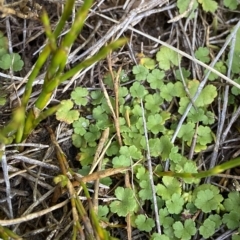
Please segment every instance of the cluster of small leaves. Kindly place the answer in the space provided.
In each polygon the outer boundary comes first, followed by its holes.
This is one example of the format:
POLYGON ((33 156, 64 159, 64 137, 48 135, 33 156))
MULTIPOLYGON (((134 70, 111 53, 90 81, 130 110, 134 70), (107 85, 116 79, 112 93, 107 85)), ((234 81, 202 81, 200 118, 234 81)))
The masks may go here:
MULTIPOLYGON (((156 157, 160 156, 163 160, 170 159, 175 162, 186 161, 176 150, 171 142, 171 138, 174 131, 175 125, 178 119, 171 115, 171 113, 162 107, 165 104, 169 105, 174 98, 179 98, 179 108, 178 112, 182 114, 196 92, 199 85, 199 80, 188 80, 190 74, 185 68, 176 71, 176 81, 166 82, 164 70, 168 70, 174 66, 177 66, 181 58, 174 51, 162 46, 157 54, 157 61, 159 68, 151 69, 157 63, 147 58, 141 58, 142 65, 134 66, 132 70, 136 81, 127 87, 123 86, 119 86, 118 92, 119 110, 120 114, 119 119, 121 134, 124 146, 120 147, 114 142, 107 152, 107 157, 113 157, 112 163, 114 167, 126 167, 143 158, 143 150, 147 149, 144 133, 142 114, 142 110, 140 104, 140 99, 143 100, 145 114, 147 122, 147 129, 151 136, 149 139, 150 152, 152 157, 156 157), (187 95, 182 80, 186 83, 190 95, 187 95), (130 97, 130 101, 125 101, 126 96, 130 97)), ((71 99, 61 102, 61 106, 57 113, 57 119, 69 123, 73 123, 74 133, 72 137, 74 145, 80 148, 81 154, 80 161, 83 166, 91 164, 91 159, 102 131, 108 127, 114 132, 115 131, 110 109, 102 91, 96 90, 89 92, 86 88, 78 87, 71 93, 71 99), (80 112, 84 112, 83 116, 80 112)), ((214 123, 214 115, 207 109, 217 95, 216 87, 210 84, 203 89, 194 106, 191 110, 185 125, 183 125, 178 135, 179 138, 190 146, 194 135, 197 134, 197 139, 195 153, 207 148, 213 140, 211 130, 208 125, 214 123)), ((111 89, 113 86, 113 80, 110 74, 107 74, 104 79, 104 83, 111 89)), ((120 76, 120 83, 126 84, 128 79, 123 70, 120 76)), ((110 103, 115 107, 115 100, 114 96, 110 96, 110 103)))
MULTIPOLYGON (((239 79, 240 68, 239 64, 240 58, 240 48, 238 43, 240 40, 240 30, 236 31, 236 36, 235 45, 232 45, 232 42, 230 47, 234 47, 233 52, 232 60, 231 71, 233 75, 233 79, 236 83, 240 84, 240 77, 239 79)), ((204 47, 199 47, 195 52, 195 57, 199 60, 207 64, 210 63, 210 53, 208 48, 204 47)), ((228 58, 226 61, 220 60, 215 64, 214 69, 223 74, 227 74, 227 68, 229 65, 230 53, 228 54, 228 58)), ((232 86, 231 89, 232 97, 230 94, 229 102, 234 103, 233 99, 240 94, 240 90, 235 86, 232 86)), ((237 6, 238 2, 234 0, 225 0, 224 3, 225 6, 230 6, 228 7, 233 10, 237 9, 233 6, 237 6)), ((208 78, 211 81, 217 80, 219 78, 216 74, 211 72, 208 78)), ((206 115, 210 114, 211 118, 213 117, 209 111, 206 115)), ((206 74, 207 70, 205 70, 206 74)))
MULTIPOLYGON (((168 177, 163 177, 163 184, 157 184, 157 193, 165 203, 160 205, 161 209, 159 210, 160 221, 163 227, 163 233, 171 239, 183 239, 187 240, 192 238, 197 232, 204 238, 206 239, 214 235, 217 229, 224 224, 229 229, 234 230, 238 228, 240 223, 240 218, 237 211, 240 206, 239 202, 240 198, 239 192, 231 192, 224 201, 222 196, 219 192, 218 188, 210 184, 199 185, 193 192, 183 192, 178 180, 168 177), (208 214, 202 223, 198 230, 192 218, 200 209, 203 212, 208 214), (228 213, 222 215, 220 214, 222 210, 228 213), (182 216, 180 218, 176 216, 182 216)), ((236 234, 235 239, 238 239, 236 234)))
MULTIPOLYGON (((180 14, 184 14, 185 17, 193 17, 194 15, 194 10, 200 5, 205 12, 215 13, 215 12, 219 6, 219 1, 211 0, 178 0, 177 2, 177 6, 179 10, 180 14)), ((225 0, 223 1, 224 7, 225 7, 231 10, 236 10, 239 4, 239 1, 237 0, 225 0)))
POLYGON ((124 216, 124 217, 133 212, 137 209, 137 203, 135 199, 133 190, 132 190, 129 188, 118 187, 115 191, 115 195, 118 200, 114 201, 110 204, 110 208, 113 213, 117 213, 119 217, 120 216, 124 216))
MULTIPOLYGON (((0 32, 0 68, 4 70, 9 70, 10 68, 14 71, 21 71, 24 64, 19 54, 15 53, 10 54, 8 53, 8 49, 7 38, 5 37, 4 36, 2 32, 0 32)), ((6 93, 0 85, 0 106, 1 106, 5 105, 6 101, 6 93)))
MULTIPOLYGON (((211 13, 215 13, 218 7, 223 7, 227 8, 230 10, 237 10, 240 3, 238 0, 225 0, 221 3, 217 1, 213 0, 177 0, 177 6, 179 10, 179 13, 183 15, 183 17, 187 17, 192 18, 194 17, 194 11, 200 4, 203 10, 211 13)), ((240 74, 240 64, 239 66, 240 58, 240 48, 238 43, 240 40, 240 30, 238 30, 235 37, 236 37, 235 45, 230 47, 234 47, 232 62, 231 69, 232 74, 236 74, 235 75, 234 81, 240 85, 239 72, 240 74)), ((210 53, 208 47, 199 47, 195 52, 195 57, 204 63, 208 64, 210 61, 210 53)), ((229 53, 227 61, 220 60, 215 64, 214 69, 223 74, 226 74, 227 70, 227 66, 229 65, 230 53, 229 53)), ((240 93, 239 89, 236 86, 231 87, 231 92, 234 96, 238 96, 240 93)), ((208 78, 211 81, 217 80, 219 77, 215 73, 211 72, 208 78)), ((234 97, 230 96, 230 102, 233 102, 234 97)), ((205 70, 205 74, 209 71, 205 70)), ((200 146, 199 151, 202 149, 200 146)))
POLYGON ((17 53, 15 53, 9 54, 7 48, 7 40, 1 32, 0 33, 0 68, 4 69, 2 70, 7 70, 11 68, 14 71, 18 71, 22 70, 24 64, 22 60, 21 59, 20 55, 17 53))
POLYGON ((240 218, 239 214, 237 214, 240 209, 240 200, 239 202, 240 197, 240 193, 238 192, 232 192, 230 193, 229 194, 227 200, 226 198, 223 204, 227 213, 226 212, 223 216, 223 223, 227 225, 228 228, 232 230, 240 227, 240 218))
MULTIPOLYGON (((122 167, 128 167, 136 164, 133 175, 135 187, 134 189, 119 187, 115 189, 115 199, 107 206, 100 206, 98 214, 100 220, 108 221, 112 213, 116 214, 120 217, 126 217, 129 213, 132 225, 142 231, 151 233, 151 239, 191 239, 196 233, 205 238, 213 236, 216 230, 224 224, 230 229, 235 229, 240 220, 232 209, 226 208, 227 200, 234 204, 240 198, 230 195, 225 201, 217 188, 209 184, 199 185, 199 180, 186 178, 181 181, 171 177, 163 177, 161 184, 157 174, 163 170, 161 165, 155 165, 154 170, 154 179, 159 211, 160 220, 163 230, 163 235, 154 233, 155 222, 150 215, 138 213, 145 208, 146 201, 152 202, 152 190, 147 169, 142 165, 136 163, 145 161, 147 145, 144 133, 143 118, 143 110, 145 114, 151 159, 170 160, 170 170, 174 172, 183 172, 194 173, 198 171, 196 162, 188 159, 181 154, 179 149, 182 145, 174 146, 171 139, 176 128, 179 118, 169 107, 177 100, 178 114, 182 115, 194 96, 200 84, 199 80, 190 78, 190 72, 184 68, 175 70, 181 62, 181 57, 171 50, 165 47, 161 47, 155 60, 142 56, 139 65, 133 67, 132 71, 135 81, 131 82, 123 70, 119 75, 120 85, 118 91, 119 114, 118 118, 123 145, 119 146, 117 141, 113 140, 105 155, 102 166, 103 170, 107 165, 115 168, 122 167), (200 210, 207 215, 199 229, 192 217, 200 210), (173 69, 176 77, 171 81, 166 80, 165 71, 173 69), (190 184, 188 190, 184 190, 183 185, 190 184), (223 216, 218 214, 225 208, 226 212, 223 216), (140 106, 143 101, 144 109, 140 106)), ((57 118, 68 123, 72 123, 74 133, 72 137, 73 144, 79 149, 79 160, 82 168, 78 173, 87 174, 92 163, 99 140, 104 129, 109 128, 111 136, 116 133, 115 126, 110 108, 101 89, 95 90, 89 90, 78 86, 71 94, 71 99, 61 102, 61 106, 57 113, 57 118)), ((178 141, 191 147, 193 138, 196 137, 195 152, 200 152, 213 142, 213 135, 211 131, 211 126, 215 121, 215 116, 209 109, 217 95, 216 87, 210 83, 201 90, 200 96, 196 100, 178 134, 178 141)), ((210 61, 208 48, 199 48, 195 53, 196 58, 206 63, 210 61)), ((103 80, 107 89, 113 89, 114 78, 108 73, 103 80)), ((115 94, 108 91, 112 107, 116 106, 115 94)), ((111 184, 111 180, 107 178, 106 184, 111 184)), ((113 73, 116 78, 117 73, 113 73)))

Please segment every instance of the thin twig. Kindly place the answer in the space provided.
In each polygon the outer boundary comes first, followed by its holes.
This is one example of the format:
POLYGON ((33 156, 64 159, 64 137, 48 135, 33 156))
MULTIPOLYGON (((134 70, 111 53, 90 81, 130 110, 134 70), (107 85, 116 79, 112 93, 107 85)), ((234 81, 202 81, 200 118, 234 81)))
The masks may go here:
POLYGON ((142 99, 141 100, 141 105, 143 121, 144 131, 146 143, 147 149, 147 159, 149 175, 149 178, 152 191, 153 202, 155 217, 156 224, 157 226, 157 230, 160 235, 161 233, 161 228, 160 223, 158 205, 157 203, 156 192, 153 177, 153 171, 152 166, 150 149, 149 145, 148 136, 147 126, 146 123, 145 112, 142 99))
POLYGON ((50 164, 37 160, 29 158, 24 156, 18 155, 14 156, 13 157, 13 158, 21 161, 27 163, 40 166, 46 168, 50 169, 54 171, 58 171, 57 172, 59 171, 59 167, 54 165, 50 164))
POLYGON ((3 172, 3 177, 5 182, 6 188, 6 198, 9 210, 10 218, 13 218, 13 211, 11 199, 11 188, 9 179, 8 170, 7 159, 5 153, 5 145, 3 144, 0 145, 1 159, 1 164, 3 172))
POLYGON ((234 122, 237 120, 240 115, 240 106, 239 106, 236 111, 235 114, 234 112, 225 130, 222 135, 221 143, 224 143, 227 135, 234 122))
POLYGON ((69 199, 66 200, 60 203, 46 209, 42 210, 38 212, 33 213, 22 217, 8 220, 1 220, 0 218, 0 225, 4 226, 8 226, 17 224, 32 220, 36 218, 38 218, 51 212, 60 208, 61 208, 66 205, 69 201, 69 199))
MULTIPOLYGON (((177 55, 178 63, 180 75, 184 88, 184 89, 189 100, 193 104, 193 108, 194 107, 197 112, 198 110, 193 101, 190 93, 186 83, 185 79, 183 75, 181 66, 180 61, 180 57, 178 53, 177 55)), ((187 40, 192 56, 194 56, 193 50, 191 48, 189 40, 185 35, 186 35, 183 31, 183 34, 187 40)), ((177 28, 177 48, 179 48, 179 36, 178 32, 179 32, 177 28)))
MULTIPOLYGON (((104 146, 108 139, 109 135, 109 128, 108 128, 103 131, 103 132, 97 148, 95 154, 94 159, 92 164, 94 165, 97 161, 104 147, 104 146)), ((98 198, 99 182, 100 182, 98 178, 95 182, 94 187, 93 203, 93 207, 96 213, 98 212, 98 198)), ((100 171, 102 168, 102 158, 99 162, 97 170, 100 171)))
MULTIPOLYGON (((102 78, 100 75, 100 68, 99 70, 99 82, 101 87, 103 91, 103 93, 106 99, 106 101, 111 112, 114 120, 116 131, 116 133, 119 145, 121 146, 122 144, 121 136, 120 131, 119 120, 115 112, 111 102, 110 99, 110 98, 106 89, 103 83, 102 78)), ((116 80, 118 79, 114 80, 114 81, 118 81, 116 80)), ((119 77, 119 76, 120 75, 116 76, 119 77)))
MULTIPOLYGON (((127 232, 128 240, 131 240, 132 238, 132 232, 131 219, 131 215, 129 212, 126 217, 127 227, 127 232)), ((129 171, 126 171, 124 179, 125 179, 125 184, 126 188, 132 189, 131 188, 130 179, 129 175, 129 171)))
MULTIPOLYGON (((195 51, 196 49, 196 32, 197 26, 198 22, 197 24, 198 14, 198 9, 197 9, 194 16, 193 28, 192 35, 192 50, 195 51)), ((192 74, 194 79, 196 79, 196 74, 199 78, 200 80, 200 75, 199 66, 197 66, 197 70, 193 67, 197 65, 196 64, 195 62, 192 62, 192 74)))
POLYGON ((191 160, 192 160, 194 153, 195 148, 197 140, 198 125, 199 123, 197 122, 195 127, 195 131, 193 136, 190 149, 188 157, 190 161, 191 160))
POLYGON ((115 123, 116 132, 118 140, 119 145, 122 146, 122 140, 120 131, 119 114, 119 82, 120 74, 122 69, 121 66, 118 70, 116 77, 115 79, 114 77, 114 86, 115 102, 115 112, 116 116, 115 123))
MULTIPOLYGON (((22 217, 25 216, 31 212, 32 212, 33 209, 37 206, 42 203, 50 196, 51 196, 54 191, 54 186, 53 188, 39 198, 35 201, 29 206, 28 207, 22 214, 22 217)), ((18 228, 18 224, 14 227, 14 231, 16 231, 18 228)), ((46 210, 48 207, 48 206, 46 207, 45 205, 46 210)))

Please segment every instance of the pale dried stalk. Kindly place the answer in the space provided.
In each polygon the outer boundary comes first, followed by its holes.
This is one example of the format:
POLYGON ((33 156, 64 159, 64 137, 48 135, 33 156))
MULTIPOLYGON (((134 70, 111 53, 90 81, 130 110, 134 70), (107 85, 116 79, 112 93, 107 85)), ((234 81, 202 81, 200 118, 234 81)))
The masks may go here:
MULTIPOLYGON (((100 140, 95 154, 94 159, 92 164, 94 165, 97 161, 104 147, 104 146, 108 139, 109 135, 109 128, 108 128, 103 131, 103 132, 100 140)), ((94 187, 93 204, 94 211, 97 213, 98 211, 98 196, 99 184, 100 182, 98 178, 95 182, 94 187)), ((98 166, 97 171, 100 171, 102 167, 102 159, 100 159, 98 166)))
MULTIPOLYGON (((121 146, 122 144, 121 136, 120 132, 120 128, 119 119, 117 115, 114 110, 110 100, 110 98, 106 89, 100 76, 99 77, 99 82, 101 87, 103 91, 103 93, 106 99, 108 106, 109 107, 113 117, 115 125, 117 138, 118 140, 119 145, 121 146)), ((113 79, 114 83, 114 86, 115 94, 117 93, 116 88, 116 84, 117 84, 120 73, 119 71, 116 78, 117 79, 113 79)), ((115 99, 117 103, 117 97, 119 96, 115 96, 115 99)), ((118 112, 117 109, 118 109, 117 107, 116 112, 118 112)), ((100 73, 100 70, 99 71, 100 73)))
POLYGON ((156 225, 158 233, 161 234, 161 227, 160 223, 159 212, 157 203, 156 192, 153 177, 153 172, 152 165, 150 148, 149 144, 148 135, 147 125, 146 123, 145 112, 142 99, 141 100, 141 104, 143 123, 144 131, 146 143, 147 151, 147 157, 146 155, 147 160, 149 175, 150 185, 151 185, 153 204, 155 217, 156 225))
POLYGON ((45 162, 40 161, 33 159, 23 156, 19 155, 17 155, 12 158, 17 159, 23 162, 31 164, 40 166, 46 168, 50 169, 54 171, 58 171, 57 172, 59 171, 59 167, 51 164, 49 164, 45 162))
POLYGON ((41 211, 30 214, 22 217, 8 220, 0 220, 0 225, 4 226, 8 226, 17 224, 32 220, 33 219, 38 218, 44 215, 60 208, 66 205, 69 201, 69 199, 66 200, 60 203, 48 208, 41 211))
POLYGON ((6 200, 8 205, 10 218, 13 218, 13 211, 11 199, 12 197, 11 192, 11 188, 9 179, 8 170, 7 159, 5 153, 5 146, 6 145, 2 144, 0 146, 1 159, 0 159, 3 172, 4 182, 5 180, 6 192, 6 200))

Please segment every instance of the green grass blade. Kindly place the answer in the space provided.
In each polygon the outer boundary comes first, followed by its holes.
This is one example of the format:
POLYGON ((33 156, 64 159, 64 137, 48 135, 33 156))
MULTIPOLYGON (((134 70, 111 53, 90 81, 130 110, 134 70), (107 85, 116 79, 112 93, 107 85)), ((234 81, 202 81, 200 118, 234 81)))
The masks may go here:
POLYGON ((32 89, 33 83, 39 72, 44 63, 46 63, 46 61, 51 51, 51 49, 49 45, 47 45, 43 50, 38 58, 36 63, 34 67, 32 72, 31 73, 27 82, 23 97, 22 98, 22 104, 25 108, 29 100, 30 96, 32 92, 32 89))
MULTIPOLYGON (((103 59, 113 50, 114 50, 125 44, 126 44, 127 40, 126 38, 121 38, 123 39, 118 39, 118 40, 111 43, 104 47, 96 54, 88 59, 85 60, 77 65, 66 73, 61 76, 59 80, 59 83, 61 83, 70 78, 80 71, 103 59)), ((51 87, 52 89, 52 86, 51 87)))
POLYGON ((45 31, 45 33, 48 39, 50 47, 52 52, 55 52, 57 48, 56 38, 54 34, 55 33, 52 33, 51 27, 50 20, 46 11, 43 11, 42 16, 41 14, 41 18, 45 31))
POLYGON ((161 172, 156 175, 163 176, 177 177, 184 178, 203 178, 211 176, 218 174, 227 170, 235 167, 240 166, 240 157, 238 158, 234 159, 226 162, 217 166, 206 171, 204 171, 197 173, 190 173, 184 172, 186 173, 182 173, 166 172, 161 172))
POLYGON ((91 8, 93 1, 94 0, 85 0, 82 6, 78 11, 76 15, 75 20, 69 32, 67 33, 62 42, 62 47, 67 48, 69 48, 73 43, 76 39, 83 27, 88 13, 90 8, 91 8))
MULTIPOLYGON (((32 92, 32 89, 33 83, 39 72, 41 68, 46 61, 51 51, 50 47, 48 44, 41 53, 30 75, 26 85, 24 93, 22 99, 22 105, 23 109, 22 110, 24 113, 25 115, 26 107, 27 105, 32 92)), ((24 133, 25 120, 25 116, 22 120, 22 121, 18 128, 14 129, 17 130, 16 139, 16 143, 20 143, 22 141, 23 131, 24 133)))
POLYGON ((11 134, 11 133, 15 133, 18 129, 22 129, 23 123, 25 119, 25 110, 24 106, 20 106, 13 112, 11 121, 9 123, 7 126, 5 126, 1 132, 1 136, 5 137, 5 142, 11 134))
POLYGON ((56 112, 60 107, 61 105, 59 104, 57 105, 52 107, 45 110, 46 111, 41 112, 37 118, 34 117, 36 117, 33 111, 33 109, 31 109, 27 116, 26 125, 24 130, 24 134, 23 135, 22 140, 25 140, 35 127, 37 127, 39 123, 48 117, 51 116, 56 113, 56 112))
POLYGON ((47 82, 52 80, 57 73, 61 74, 65 67, 69 50, 73 43, 76 39, 82 29, 83 26, 88 13, 93 1, 91 0, 85 0, 82 6, 78 11, 76 15, 75 19, 70 29, 63 38, 61 45, 53 56, 51 62, 47 71, 47 82))
POLYGON ((64 27, 68 19, 72 12, 73 6, 74 6, 75 0, 68 0, 64 2, 66 3, 65 4, 63 12, 61 15, 61 17, 54 31, 54 35, 56 39, 60 34, 64 27))

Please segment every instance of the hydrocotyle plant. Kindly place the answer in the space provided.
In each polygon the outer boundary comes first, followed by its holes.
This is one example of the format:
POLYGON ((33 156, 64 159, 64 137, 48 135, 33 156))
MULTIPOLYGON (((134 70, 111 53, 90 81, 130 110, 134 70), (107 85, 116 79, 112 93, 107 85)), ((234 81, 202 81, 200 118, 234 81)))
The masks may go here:
MULTIPOLYGON (((240 158, 231 159, 206 171, 201 171, 197 165, 202 151, 206 150, 210 144, 214 143, 214 135, 212 128, 216 121, 215 114, 211 107, 218 95, 217 88, 212 79, 218 79, 217 75, 209 75, 210 82, 203 88, 199 96, 192 106, 185 122, 177 135, 177 140, 174 145, 171 140, 179 120, 196 92, 201 81, 190 78, 191 74, 187 69, 180 67, 181 57, 174 51, 162 45, 157 53, 155 59, 144 57, 140 59, 140 64, 133 67, 131 74, 127 75, 125 71, 120 69, 116 72, 107 73, 100 82, 100 89, 77 87, 71 94, 71 99, 63 101, 56 115, 58 120, 73 124, 74 132, 72 136, 73 143, 79 150, 79 160, 82 167, 78 172, 84 175, 88 175, 92 165, 96 163, 93 160, 104 132, 108 129, 110 137, 109 146, 101 160, 101 173, 99 177, 102 183, 108 185, 112 184, 112 179, 102 173, 107 172, 108 168, 119 168, 132 169, 132 187, 117 187, 114 192, 116 198, 107 207, 104 203, 99 208, 99 217, 103 222, 110 221, 112 214, 116 214, 120 217, 126 218, 130 215, 130 224, 141 231, 149 233, 149 239, 190 239, 197 234, 205 239, 214 236, 219 228, 224 227, 231 231, 237 231, 232 239, 238 239, 239 217, 234 214, 230 203, 239 200, 239 192, 233 192, 224 197, 219 188, 210 184, 200 184, 200 179, 221 173, 226 170, 240 165, 240 158), (153 168, 153 180, 156 193, 159 219, 163 234, 156 233, 157 216, 153 217, 154 204, 149 172, 146 166, 147 154, 151 157, 153 168), (204 215, 204 220, 201 224, 194 221, 201 211, 204 215), (165 71, 174 70, 174 76, 170 81, 166 78, 165 71), (164 171, 163 166, 169 160, 169 171, 164 171), (145 135, 146 131, 148 136, 148 143, 145 135), (143 122, 146 121, 146 129, 143 122), (74 105, 79 109, 74 109, 74 105)), ((208 47, 203 47, 196 50, 195 54, 197 58, 206 63, 210 62, 208 47)), ((219 70, 225 74, 227 60, 219 64, 219 70)))

